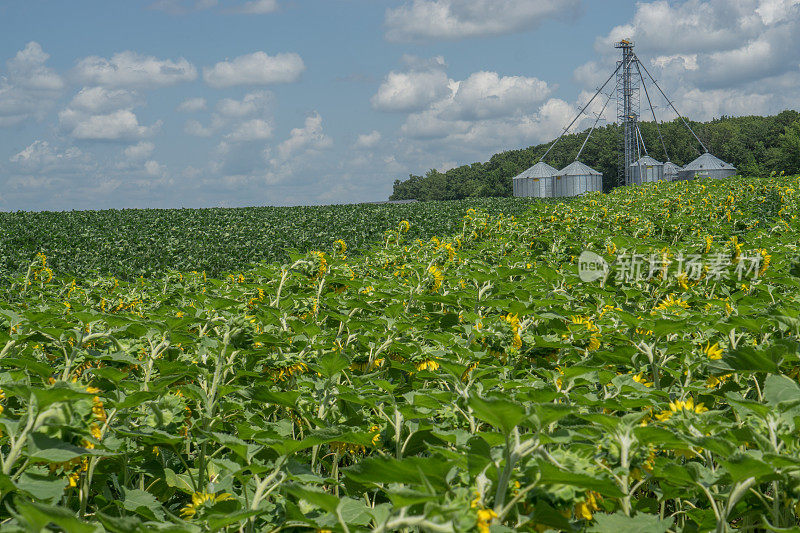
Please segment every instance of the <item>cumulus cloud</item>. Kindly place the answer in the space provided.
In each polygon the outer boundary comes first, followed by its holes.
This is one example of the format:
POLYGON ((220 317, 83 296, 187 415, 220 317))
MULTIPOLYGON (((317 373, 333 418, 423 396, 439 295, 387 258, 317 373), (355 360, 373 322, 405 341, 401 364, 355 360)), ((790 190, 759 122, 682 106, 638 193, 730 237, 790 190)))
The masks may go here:
POLYGON ((207 104, 205 99, 201 97, 195 97, 193 98, 189 98, 185 100, 177 107, 177 111, 186 113, 190 113, 205 110, 207 104))
POLYGON ((26 89, 58 91, 64 87, 63 81, 59 75, 45 65, 50 56, 46 54, 38 43, 30 42, 10 60, 7 63, 9 77, 15 80, 19 86, 26 89))
POLYGON ((256 86, 296 82, 306 67, 302 59, 297 53, 281 53, 271 56, 262 51, 258 51, 251 54, 239 56, 233 59, 217 63, 212 67, 203 68, 203 78, 208 85, 214 88, 224 88, 236 86, 256 86))
POLYGON ((110 59, 96 56, 89 56, 79 61, 73 71, 73 76, 80 82, 87 85, 95 85, 109 87, 149 88, 170 86, 196 79, 197 75, 197 70, 190 62, 183 58, 172 60, 140 55, 132 51, 125 51, 114 55, 110 59))
POLYGON ((451 100, 443 111, 448 118, 471 120, 502 117, 530 111, 534 105, 543 101, 551 94, 552 90, 546 82, 533 77, 513 76, 500 76, 494 72, 481 71, 472 74, 466 80, 459 82, 454 91, 451 100))
POLYGON ((252 119, 238 124, 230 133, 225 136, 226 139, 233 142, 243 142, 263 140, 271 138, 273 133, 273 127, 268 121, 261 119, 252 119))
POLYGON ((144 165, 144 170, 147 175, 153 177, 163 177, 166 173, 166 166, 161 164, 154 160, 147 160, 144 165))
POLYGON ((371 101, 373 108, 377 110, 393 112, 404 112, 420 110, 451 92, 450 81, 444 69, 444 58, 436 58, 432 61, 423 62, 417 58, 406 56, 403 61, 411 68, 405 71, 392 71, 388 74, 371 101))
POLYGON ((478 150, 483 154, 488 150, 498 151, 514 146, 523 146, 546 141, 559 134, 564 125, 565 117, 576 114, 576 107, 559 99, 551 99, 530 110, 503 117, 475 120, 448 120, 436 109, 410 115, 401 128, 401 132, 407 137, 418 140, 426 140, 439 139, 446 146, 463 151, 478 150))
POLYGON ((144 160, 150 157, 155 149, 155 145, 151 142, 147 141, 142 141, 124 149, 124 154, 127 159, 135 161, 144 160))
POLYGON ((278 161, 284 161, 301 151, 305 152, 321 150, 332 146, 333 142, 331 138, 324 134, 322 124, 322 117, 317 112, 306 118, 303 128, 295 128, 291 130, 289 138, 278 145, 278 161))
POLYGON ((454 40, 473 37, 508 34, 533 29, 549 18, 574 14, 580 5, 580 0, 413 0, 393 9, 387 9, 385 18, 386 38, 391 41, 406 41, 439 39, 454 40))
POLYGON ((280 8, 277 0, 250 0, 241 5, 231 8, 229 12, 245 14, 268 14, 276 11, 280 8))
POLYGON ((495 72, 481 71, 473 73, 463 80, 451 80, 446 73, 444 59, 437 58, 433 61, 407 57, 403 59, 410 70, 403 72, 392 71, 371 101, 376 109, 409 113, 400 131, 407 138, 419 140, 444 139, 472 147, 494 146, 502 150, 502 142, 510 141, 517 145, 521 140, 536 139, 549 129, 540 127, 537 112, 541 111, 542 104, 550 98, 553 88, 543 81, 533 77, 515 76, 502 76, 495 72))
MULTIPOLYGON (((681 111, 695 119, 704 120, 725 114, 773 113, 788 107, 795 107, 800 94, 800 89, 788 83, 779 91, 776 84, 782 80, 797 79, 800 48, 796 44, 796 36, 800 30, 800 0, 688 0, 681 3, 658 1, 637 3, 632 19, 627 23, 614 27, 608 34, 597 39, 595 47, 604 58, 601 62, 609 72, 616 58, 613 43, 623 38, 635 40, 637 53, 668 93, 681 111)), ((598 62, 590 62, 575 70, 575 79, 586 85, 597 80, 589 75, 598 62)), ((664 117, 671 118, 674 114, 667 112, 664 117)))
MULTIPOLYGON (((373 105, 381 109, 403 111, 407 114, 399 132, 401 137, 390 147, 398 156, 394 164, 414 169, 452 167, 456 161, 471 161, 483 159, 497 152, 547 141, 558 135, 566 124, 566 120, 577 112, 577 105, 585 96, 573 103, 552 97, 555 87, 538 78, 522 76, 505 76, 496 72, 484 71, 475 72, 460 80, 452 79, 447 75, 444 60, 429 61, 404 59, 407 70, 390 74, 411 74, 435 72, 442 75, 438 86, 446 89, 437 91, 421 90, 406 81, 411 77, 401 78, 390 75, 373 98, 373 105), (389 84, 396 79, 403 79, 404 83, 389 84)), ((355 148, 366 143, 366 139, 356 143, 355 148)), ((578 127, 584 126, 586 121, 579 121, 578 127)))
POLYGON ((527 112, 546 99, 553 92, 546 82, 533 77, 513 76, 501 76, 495 72, 480 71, 472 74, 464 80, 456 81, 449 78, 444 69, 444 60, 440 58, 425 70, 414 69, 403 72, 391 71, 371 100, 374 108, 383 111, 406 112, 419 112, 410 119, 428 132, 423 135, 436 135, 436 131, 447 128, 447 123, 495 118, 527 112), (425 122, 425 126, 420 125, 421 121, 425 122))
POLYGON ((226 98, 219 101, 216 106, 216 109, 219 114, 225 117, 239 118, 264 113, 268 110, 273 100, 273 94, 267 91, 255 91, 246 94, 241 100, 226 98))
POLYGON ((89 113, 100 113, 123 108, 131 108, 142 103, 136 92, 123 89, 107 89, 103 87, 84 87, 75 95, 69 105, 69 107, 89 113))
POLYGON ((116 111, 106 114, 83 116, 72 110, 67 109, 59 114, 60 123, 71 128, 70 135, 76 139, 102 141, 137 140, 151 135, 160 128, 160 122, 148 127, 139 124, 137 116, 132 111, 125 109, 116 111))
POLYGON ((5 75, 0 76, 0 127, 14 125, 32 117, 41 120, 52 107, 62 92, 64 85, 62 78, 54 71, 45 65, 49 57, 38 43, 30 42, 12 58, 6 62, 7 67, 5 75))
POLYGON ((85 160, 86 156, 82 151, 75 147, 71 147, 61 150, 51 145, 48 141, 40 140, 36 140, 20 152, 10 157, 10 161, 29 171, 38 170, 42 170, 48 168, 56 167, 66 162, 72 162, 85 160))
POLYGON ((272 93, 265 91, 255 91, 246 94, 241 100, 227 98, 219 100, 216 105, 209 124, 205 125, 196 120, 188 120, 183 130, 188 134, 200 137, 209 137, 217 133, 228 130, 225 139, 230 142, 242 142, 269 139, 272 135, 272 124, 269 116, 269 112, 273 97, 272 93))
POLYGON ((186 122, 184 128, 184 132, 190 135, 201 137, 211 137, 214 132, 213 128, 204 125, 196 120, 190 120, 186 122))
POLYGON ((93 141, 136 141, 152 135, 161 127, 160 121, 150 126, 141 125, 133 109, 143 102, 136 92, 124 89, 110 89, 103 87, 83 87, 73 98, 66 108, 58 113, 59 127, 74 139, 93 141))
POLYGON ((381 140, 382 136, 380 132, 374 129, 372 132, 365 134, 360 134, 355 142, 354 147, 358 149, 368 149, 373 148, 379 144, 381 140))

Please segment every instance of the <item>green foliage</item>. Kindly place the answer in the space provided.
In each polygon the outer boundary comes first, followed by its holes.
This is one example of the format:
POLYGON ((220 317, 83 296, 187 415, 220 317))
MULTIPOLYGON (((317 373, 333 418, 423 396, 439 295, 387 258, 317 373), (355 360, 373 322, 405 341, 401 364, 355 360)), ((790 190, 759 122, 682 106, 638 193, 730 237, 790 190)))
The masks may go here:
MULTIPOLYGON (((96 275, 76 279, 52 271, 50 259, 41 254, 0 290, 0 516, 3 531, 353 531, 670 531, 795 530, 800 522, 800 302, 799 253, 800 177, 775 177, 650 184, 561 202, 532 202, 518 218, 448 206, 451 232, 428 239, 415 238, 416 227, 392 223, 380 241, 351 256, 338 246, 291 255, 288 260, 254 265, 217 278, 187 271, 125 281, 96 275), (628 278, 619 271, 626 253, 656 254, 654 266, 696 255, 707 265, 729 260, 731 271, 700 270, 697 277, 677 277, 675 270, 628 278), (577 262, 583 250, 592 250, 615 268, 605 278, 582 282, 577 262), (740 279, 733 267, 757 255, 761 265, 740 279), (780 209, 762 207, 778 198, 780 209)), ((424 205, 430 218, 445 203, 424 205)))
POLYGON ((350 252, 356 252, 381 239, 387 227, 396 227, 401 220, 407 220, 413 225, 409 236, 427 239, 432 236, 452 233, 460 229, 460 220, 455 215, 472 206, 493 214, 502 212, 511 215, 523 213, 531 205, 527 202, 473 199, 469 201, 435 205, 411 204, 370 204, 306 207, 275 207, 151 210, 127 210, 0 213, 0 284, 8 275, 22 273, 35 253, 45 254, 51 267, 60 273, 84 276, 93 274, 112 275, 125 279, 163 274, 171 270, 206 272, 207 276, 217 276, 251 263, 287 260, 291 251, 305 252, 311 249, 330 250, 334 240, 342 239, 350 252))
MULTIPOLYGON (((750 177, 764 177, 773 172, 785 171, 794 174, 800 170, 800 112, 786 110, 775 116, 724 117, 705 123, 690 121, 690 125, 713 154, 734 165, 742 175, 750 177)), ((494 155, 488 162, 461 166, 442 173, 431 169, 425 177, 412 175, 405 181, 395 180, 392 199, 446 200, 476 197, 507 197, 512 195, 512 178, 538 161, 550 146, 550 142, 518 150, 513 150, 494 155)), ((621 135, 618 125, 611 124, 595 130, 588 142, 581 157, 583 162, 603 173, 604 187, 606 192, 616 185, 621 149, 621 135)), ((659 125, 670 160, 682 166, 695 159, 700 153, 701 147, 679 119, 659 125)), ((546 162, 559 169, 563 168, 573 161, 586 136, 587 131, 565 135, 549 154, 546 162)), ((643 139, 651 155, 662 161, 667 160, 654 122, 640 122, 643 139)))

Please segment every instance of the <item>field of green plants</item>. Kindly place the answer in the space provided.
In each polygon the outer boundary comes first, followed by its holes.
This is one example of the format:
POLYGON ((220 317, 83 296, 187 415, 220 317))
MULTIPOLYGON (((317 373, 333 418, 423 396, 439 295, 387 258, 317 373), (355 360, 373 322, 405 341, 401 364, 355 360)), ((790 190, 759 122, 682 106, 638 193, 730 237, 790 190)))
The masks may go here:
POLYGON ((355 256, 348 236, 362 229, 329 223, 318 249, 214 277, 198 269, 139 278, 67 277, 46 253, 31 256, 14 280, 0 288, 0 530, 39 532, 49 527, 71 532, 220 531, 408 531, 447 532, 559 531, 623 532, 800 530, 800 352, 800 177, 661 183, 586 196, 567 203, 537 203, 511 217, 455 204, 429 227, 452 228, 431 238, 418 238, 414 220, 388 221, 374 246, 355 256), (591 250, 609 266, 590 282, 578 274, 583 250, 591 250))
POLYGON ((345 239, 351 252, 358 252, 381 239, 386 228, 407 219, 412 225, 408 236, 427 239, 436 235, 452 234, 460 230, 460 215, 470 207, 492 214, 518 215, 526 211, 535 199, 477 198, 471 200, 406 204, 370 204, 298 207, 270 207, 156 210, 149 209, 55 212, 0 212, 0 279, 25 271, 32 257, 39 253, 46 254, 50 266, 60 273, 85 277, 93 275, 114 275, 122 279, 161 275, 171 270, 198 271, 215 276, 259 262, 287 261, 291 250, 328 249, 334 240, 345 239))

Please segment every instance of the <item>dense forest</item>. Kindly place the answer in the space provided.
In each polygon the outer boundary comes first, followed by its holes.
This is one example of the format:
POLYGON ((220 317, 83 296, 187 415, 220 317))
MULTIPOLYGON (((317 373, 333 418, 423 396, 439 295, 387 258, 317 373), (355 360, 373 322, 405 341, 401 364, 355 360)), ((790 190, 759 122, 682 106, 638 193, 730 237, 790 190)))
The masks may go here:
MULTIPOLYGON (((773 172, 800 173, 800 113, 788 109, 775 116, 724 117, 703 123, 690 121, 691 126, 711 153, 736 166, 740 174, 747 176, 764 176, 773 172)), ((431 169, 423 176, 410 175, 406 181, 396 180, 390 199, 446 200, 478 197, 512 196, 512 177, 534 164, 546 151, 551 143, 547 143, 523 149, 509 151, 493 155, 488 162, 461 166, 444 172, 431 169)), ((616 123, 594 130, 581 157, 581 161, 603 173, 604 187, 607 191, 616 184, 621 150, 620 128, 616 123)), ((683 166, 697 157, 702 149, 680 120, 659 124, 669 159, 683 166)), ((559 169, 573 161, 588 131, 565 135, 548 155, 546 162, 559 169)), ((655 122, 640 122, 640 128, 649 154, 662 161, 666 160, 655 122)))

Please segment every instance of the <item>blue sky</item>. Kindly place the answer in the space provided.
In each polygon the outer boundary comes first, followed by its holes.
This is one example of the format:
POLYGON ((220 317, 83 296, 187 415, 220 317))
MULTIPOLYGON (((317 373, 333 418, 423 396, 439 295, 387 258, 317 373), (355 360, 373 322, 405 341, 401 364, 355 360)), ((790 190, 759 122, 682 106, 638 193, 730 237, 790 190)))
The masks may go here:
MULTIPOLYGON (((686 115, 702 120, 723 115, 764 114, 800 108, 800 50, 794 37, 800 33, 800 0, 707 0, 626 2, 615 0, 137 0, 125 2, 0 0, 0 210, 56 210, 143 207, 185 207, 345 203, 386 199, 395 179, 486 159, 494 153, 553 139, 614 67, 613 41, 633 37, 639 54, 686 115)), ((576 126, 588 127, 588 116, 576 126)))

